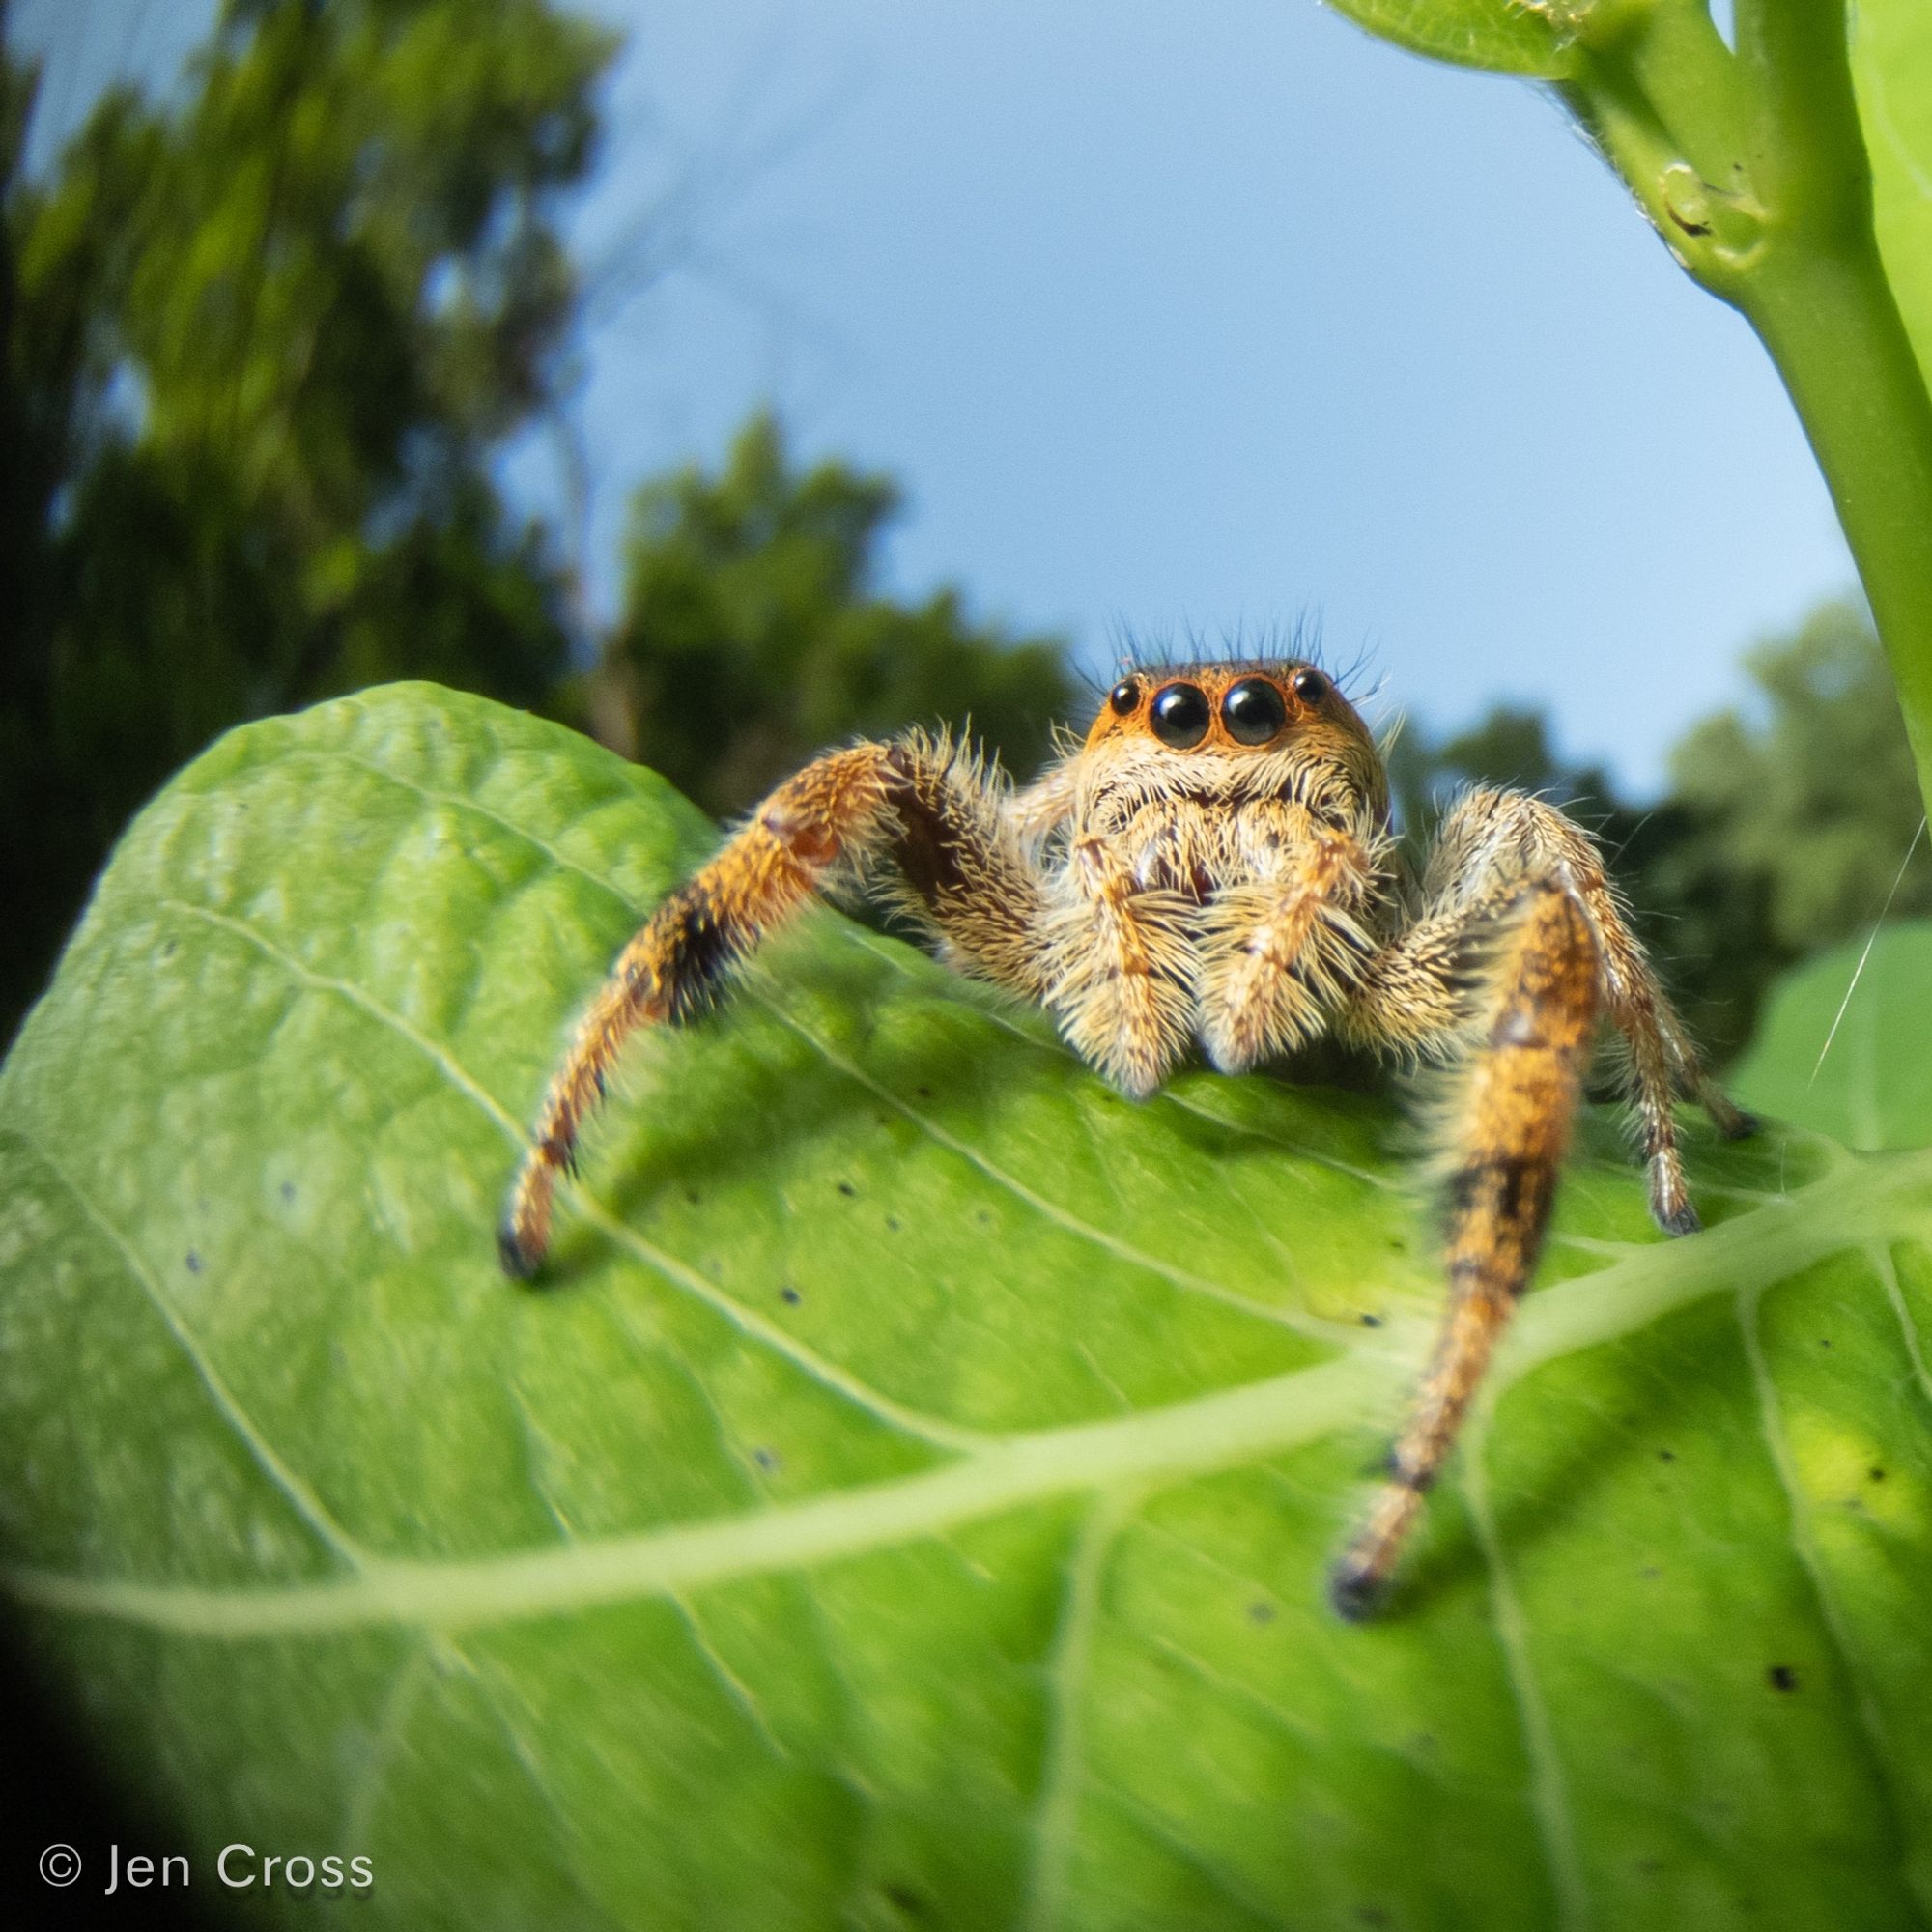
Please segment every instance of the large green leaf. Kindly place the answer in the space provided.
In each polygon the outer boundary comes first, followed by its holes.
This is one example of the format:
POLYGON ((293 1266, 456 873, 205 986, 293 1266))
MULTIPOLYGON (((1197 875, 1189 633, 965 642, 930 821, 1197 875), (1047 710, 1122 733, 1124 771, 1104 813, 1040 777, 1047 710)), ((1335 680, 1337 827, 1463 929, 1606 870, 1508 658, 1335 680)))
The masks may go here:
MULTIPOLYGON (((1144 1107, 1112 1096, 1040 1025, 828 913, 772 947, 747 996, 712 1022, 640 1051, 589 1159, 548 1290, 512 1288, 496 1272, 492 1220, 549 1060, 617 943, 713 836, 662 783, 549 724, 430 689, 396 688, 233 734, 178 780, 136 824, 0 1080, 0 1440, 5 1578, 33 1657, 113 1764, 172 1814, 206 1891, 218 1847, 370 1858, 374 1897, 340 1908, 359 1927, 1895 1926, 1931 1910, 1932 1397, 1918 1335, 1932 1319, 1932 1154, 1849 1155, 1803 1136, 1695 1154, 1707 1234, 1660 1243, 1609 1125, 1589 1123, 1547 1266, 1388 1617, 1351 1628, 1325 1607, 1321 1577, 1426 1343, 1439 1292, 1401 1127, 1368 1104, 1268 1081, 1189 1074, 1144 1107)), ((270 1921, 315 1925, 319 1903, 270 1885, 235 1896, 270 1921)))
POLYGON ((1918 920, 1884 927, 1869 944, 1854 941, 1825 953, 1784 979, 1772 1000, 1756 1039, 1736 1074, 1739 1096, 1745 1103, 1829 1135, 1847 1146, 1868 1151, 1924 1148, 1932 1140, 1932 921, 1918 920))
POLYGON ((1853 69, 1862 128, 1873 172, 1876 229, 1886 270, 1928 382, 1932 384, 1932 10, 1921 0, 1860 0, 1853 14, 1853 69))

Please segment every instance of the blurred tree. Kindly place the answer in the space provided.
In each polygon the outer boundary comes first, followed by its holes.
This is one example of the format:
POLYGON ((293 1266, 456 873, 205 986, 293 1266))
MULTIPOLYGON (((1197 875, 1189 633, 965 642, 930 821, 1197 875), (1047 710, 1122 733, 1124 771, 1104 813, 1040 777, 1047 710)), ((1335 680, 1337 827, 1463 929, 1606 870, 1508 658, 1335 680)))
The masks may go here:
POLYGON ((1052 722, 1065 717, 1075 694, 1059 639, 1017 639, 970 624, 952 589, 912 606, 880 595, 874 585, 879 539, 900 501, 891 481, 830 461, 802 471, 792 467, 777 423, 759 415, 741 432, 720 475, 691 468, 637 493, 628 539, 626 607, 589 686, 588 712, 604 741, 660 771, 716 815, 741 810, 818 750, 855 732, 886 732, 912 721, 971 723, 1020 777, 1030 777, 1049 753, 1052 722))
POLYGON ((1596 766, 1572 767, 1550 746, 1547 720, 1539 712, 1498 704, 1474 725, 1436 742, 1418 729, 1404 728, 1390 749, 1390 781, 1407 851, 1419 860, 1456 791, 1475 783, 1503 784, 1548 797, 1615 844, 1634 831, 1636 816, 1618 800, 1606 772, 1596 766))
POLYGON ((1869 617, 1860 605, 1833 602, 1817 609, 1792 635, 1764 642, 1744 660, 1756 699, 1747 710, 1728 710, 1692 727, 1671 755, 1672 801, 1682 828, 1646 865, 1645 886, 1659 903, 1677 910, 1688 952, 1701 959, 1701 997, 1713 1010, 1713 1034, 1739 1046, 1749 1037, 1768 980, 1801 957, 1869 928, 1885 909, 1894 919, 1932 911, 1932 853, 1918 834, 1921 808, 1895 690, 1869 617))
POLYGON ((507 513, 486 469, 494 447, 550 399, 574 297, 572 273, 552 221, 555 197, 583 174, 594 128, 589 91, 615 44, 606 32, 532 0, 231 0, 178 105, 110 92, 44 184, 20 176, 21 140, 36 76, 9 62, 4 74, 5 209, 0 228, 0 504, 12 636, 0 668, 0 807, 13 833, 0 848, 0 884, 16 937, 0 968, 0 1030, 33 993, 120 823, 161 779, 228 724, 389 676, 430 675, 525 704, 541 703, 567 664, 561 592, 537 530, 507 513))

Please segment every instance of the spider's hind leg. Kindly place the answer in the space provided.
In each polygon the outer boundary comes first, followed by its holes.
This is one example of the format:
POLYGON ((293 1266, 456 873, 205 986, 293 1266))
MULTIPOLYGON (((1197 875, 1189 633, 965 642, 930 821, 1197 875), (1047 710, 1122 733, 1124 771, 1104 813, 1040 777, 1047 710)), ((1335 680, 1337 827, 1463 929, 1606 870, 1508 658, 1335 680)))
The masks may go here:
MULTIPOLYGON (((1727 1138, 1750 1132, 1754 1123, 1729 1101, 1703 1065, 1631 924, 1594 839, 1563 812, 1543 800, 1517 792, 1476 789, 1462 796, 1443 822, 1424 888, 1431 915, 1412 936, 1412 950, 1421 950, 1432 927, 1451 946, 1465 923, 1508 901, 1525 879, 1552 879, 1572 885, 1601 952, 1604 1010, 1625 1042, 1630 1095, 1648 1176, 1650 1211, 1658 1226, 1674 1236, 1694 1232, 1700 1224, 1686 1184, 1673 1102, 1678 1093, 1696 1101, 1727 1138)), ((1394 1037, 1386 1016, 1380 1016, 1384 1037, 1394 1037)))
POLYGON ((1527 888, 1488 966, 1490 987, 1465 1083, 1453 1118, 1446 1254, 1450 1300, 1429 1368, 1390 1458, 1388 1478, 1330 1577, 1331 1600, 1350 1619, 1367 1615, 1387 1580, 1426 1492, 1448 1455, 1498 1340, 1534 1268, 1546 1231, 1595 1034, 1603 971, 1591 923, 1573 892, 1546 882, 1527 888))

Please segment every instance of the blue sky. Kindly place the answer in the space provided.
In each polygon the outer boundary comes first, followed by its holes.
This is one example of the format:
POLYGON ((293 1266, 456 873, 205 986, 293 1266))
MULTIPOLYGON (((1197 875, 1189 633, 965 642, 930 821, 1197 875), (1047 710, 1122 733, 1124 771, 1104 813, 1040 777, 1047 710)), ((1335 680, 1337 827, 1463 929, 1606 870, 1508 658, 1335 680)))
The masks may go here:
MULTIPOLYGON (((689 456, 714 462, 749 409, 773 402, 806 454, 835 453, 897 475, 910 498, 888 561, 895 588, 960 582, 978 611, 1019 627, 1061 629, 1098 666, 1118 634, 1249 633, 1315 615, 1336 659, 1369 651, 1381 707, 1455 724, 1501 696, 1547 707, 1569 752, 1605 757, 1634 786, 1659 782, 1664 747, 1690 719, 1737 696, 1739 650, 1853 580, 1827 496, 1774 373, 1742 322, 1687 283, 1551 99, 1521 84, 1430 66, 1370 40, 1312 0, 704 0, 676 7, 610 0, 597 9, 631 36, 607 96, 611 134, 595 185, 571 218, 584 259, 604 263, 638 226, 668 266, 629 299, 605 302, 585 340, 578 420, 590 462, 592 583, 608 605, 630 485, 689 456)), ((51 56, 40 153, 110 71, 169 74, 207 8, 144 0, 15 0, 14 36, 51 56)), ((520 496, 547 510, 561 500, 551 448, 533 441, 505 469, 520 496)))

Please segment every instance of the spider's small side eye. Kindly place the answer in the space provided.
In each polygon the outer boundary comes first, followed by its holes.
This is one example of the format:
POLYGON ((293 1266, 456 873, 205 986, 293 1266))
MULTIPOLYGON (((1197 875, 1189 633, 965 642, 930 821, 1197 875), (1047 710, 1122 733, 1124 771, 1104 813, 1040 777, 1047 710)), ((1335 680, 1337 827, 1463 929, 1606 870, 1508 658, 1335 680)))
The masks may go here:
POLYGON ((1155 736, 1174 749, 1188 749, 1199 744, 1207 735, 1211 714, 1208 698, 1198 687, 1186 682, 1166 686, 1155 697, 1151 709, 1151 723, 1155 736))
POLYGON ((1296 696, 1310 704, 1318 703, 1328 695, 1332 687, 1329 680, 1321 672, 1305 666, 1296 671, 1292 678, 1292 687, 1296 696))
POLYGON ((1286 703, 1273 682, 1261 676, 1238 680, 1227 690, 1222 701, 1223 720, 1230 736, 1242 745, 1263 745, 1276 736, 1287 723, 1286 703))
POLYGON ((1108 703, 1116 715, 1124 716, 1132 712, 1139 702, 1140 689, 1138 682, 1133 679, 1124 679, 1114 687, 1109 696, 1108 703))

